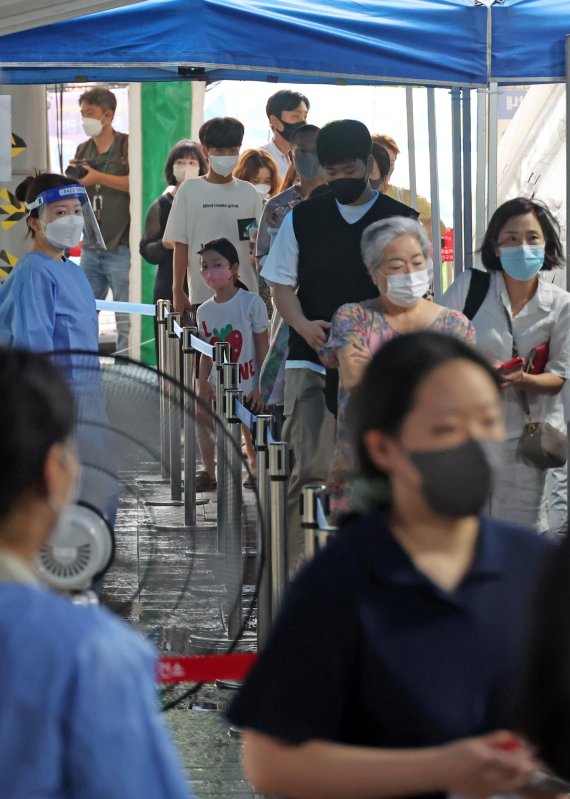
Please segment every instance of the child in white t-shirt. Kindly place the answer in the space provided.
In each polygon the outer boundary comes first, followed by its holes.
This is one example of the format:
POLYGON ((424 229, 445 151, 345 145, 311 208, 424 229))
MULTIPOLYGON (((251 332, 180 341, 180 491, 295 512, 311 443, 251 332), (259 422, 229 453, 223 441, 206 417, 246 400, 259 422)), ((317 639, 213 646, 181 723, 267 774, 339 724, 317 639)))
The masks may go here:
MULTIPOLYGON (((198 336, 211 345, 220 340, 230 343, 230 361, 239 364, 241 388, 249 408, 253 413, 258 414, 264 411, 259 388, 259 372, 268 350, 268 317, 265 305, 258 294, 247 291, 239 281, 239 263, 237 250, 227 238, 219 238, 205 244, 200 251, 202 280, 215 292, 213 297, 202 304, 197 311, 198 336)), ((211 416, 199 411, 198 416, 202 424, 198 425, 198 437, 204 468, 197 476, 197 491, 213 490, 216 486, 214 444, 212 435, 213 427, 211 416)), ((210 406, 216 394, 212 378, 212 359, 202 356, 199 369, 198 396, 210 406)), ((250 470, 255 475, 255 452, 249 431, 244 425, 243 430, 250 470)), ((245 481, 246 487, 254 487, 249 479, 245 481)))

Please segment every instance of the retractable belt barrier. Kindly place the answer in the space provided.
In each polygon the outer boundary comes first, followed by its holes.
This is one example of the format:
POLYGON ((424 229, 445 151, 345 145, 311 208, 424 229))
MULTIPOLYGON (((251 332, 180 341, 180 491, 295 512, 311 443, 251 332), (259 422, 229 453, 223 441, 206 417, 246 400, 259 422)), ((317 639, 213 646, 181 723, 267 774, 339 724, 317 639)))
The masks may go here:
POLYGON ((162 657, 158 662, 157 673, 157 682, 165 684, 171 684, 185 682, 196 682, 200 683, 211 682, 218 680, 243 680, 255 661, 256 657, 255 653, 236 653, 223 655, 171 656, 162 657))
MULTIPOLYGON (((216 342, 213 346, 197 337, 197 328, 182 326, 180 315, 172 312, 170 300, 160 300, 154 305, 97 300, 96 309, 156 316, 158 333, 158 362, 160 386, 161 444, 162 476, 170 482, 172 504, 184 504, 184 522, 188 527, 196 524, 196 396, 194 392, 196 352, 212 359, 215 376, 215 416, 217 475, 217 552, 226 558, 226 593, 236 599, 228 610, 228 634, 231 639, 240 632, 242 621, 242 575, 237 585, 235 564, 242 561, 242 484, 241 425, 251 430, 257 458, 258 524, 257 547, 260 569, 258 592, 258 648, 262 647, 280 605, 288 578, 286 497, 289 472, 289 449, 287 443, 273 440, 273 416, 265 414, 256 415, 244 405, 240 385, 239 365, 230 362, 230 348, 228 342, 216 342)), ((253 655, 232 655, 212 657, 162 658, 159 674, 160 682, 205 681, 212 679, 242 679, 245 662, 251 664, 253 655)), ((302 523, 307 532, 307 557, 315 554, 335 528, 328 524, 323 504, 324 486, 306 486, 302 492, 302 523)))

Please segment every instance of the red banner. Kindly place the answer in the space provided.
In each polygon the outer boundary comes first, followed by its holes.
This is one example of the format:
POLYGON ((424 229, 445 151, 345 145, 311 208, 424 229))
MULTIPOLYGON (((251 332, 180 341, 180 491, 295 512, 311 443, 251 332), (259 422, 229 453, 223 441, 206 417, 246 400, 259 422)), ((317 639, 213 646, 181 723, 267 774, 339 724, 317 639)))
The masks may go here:
POLYGON ((161 683, 199 682, 212 682, 216 680, 243 680, 256 658, 255 653, 238 653, 226 655, 207 655, 171 657, 162 657, 158 664, 157 680, 161 683))

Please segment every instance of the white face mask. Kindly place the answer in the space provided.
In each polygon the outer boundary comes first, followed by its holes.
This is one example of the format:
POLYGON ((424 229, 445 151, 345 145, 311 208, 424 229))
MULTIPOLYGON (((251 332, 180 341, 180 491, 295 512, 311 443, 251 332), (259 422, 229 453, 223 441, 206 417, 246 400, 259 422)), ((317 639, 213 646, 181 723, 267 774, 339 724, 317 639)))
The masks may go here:
POLYGON ((103 128, 103 123, 98 119, 87 117, 83 118, 81 123, 84 131, 87 136, 92 137, 96 137, 102 132, 103 128))
POLYGON ((209 155, 209 162, 214 172, 223 177, 231 175, 239 159, 239 155, 223 156, 209 155))
POLYGON ((67 215, 48 223, 45 227, 45 237, 52 246, 60 250, 77 246, 81 240, 84 224, 84 220, 83 215, 67 215))
POLYGON ((255 190, 262 196, 260 197, 264 197, 268 195, 270 191, 270 186, 266 184, 251 184, 253 185, 255 190))
POLYGON ((386 298, 395 305, 407 307, 415 304, 428 292, 431 281, 431 274, 429 269, 424 269, 419 271, 397 275, 392 275, 386 276, 387 283, 386 298))
POLYGON ((173 173, 177 183, 181 183, 187 179, 199 177, 199 165, 195 164, 179 164, 175 163, 173 166, 173 173))

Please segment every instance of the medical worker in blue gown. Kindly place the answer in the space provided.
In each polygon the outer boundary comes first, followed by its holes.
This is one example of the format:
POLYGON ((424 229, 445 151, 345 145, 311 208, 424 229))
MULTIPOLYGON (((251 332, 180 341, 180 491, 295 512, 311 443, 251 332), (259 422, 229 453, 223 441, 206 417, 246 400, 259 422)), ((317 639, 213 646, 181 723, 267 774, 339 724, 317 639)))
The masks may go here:
POLYGON ((98 325, 94 294, 81 268, 65 256, 66 250, 78 245, 83 235, 104 249, 104 243, 85 188, 64 175, 46 173, 25 179, 16 189, 16 197, 26 203, 28 232, 33 241, 32 250, 18 261, 8 279, 0 288, 0 343, 13 347, 20 347, 43 353, 58 353, 51 356, 64 373, 75 395, 78 417, 75 437, 81 464, 92 464, 91 470, 83 469, 77 498, 99 509, 110 525, 114 525, 118 499, 118 483, 116 478, 111 434, 108 429, 108 421, 98 359, 98 325), (68 354, 80 350, 94 355, 68 354))
POLYGON ((151 648, 140 635, 99 606, 78 606, 38 584, 32 567, 38 551, 56 525, 72 491, 78 462, 70 440, 74 422, 73 398, 65 380, 46 358, 25 350, 0 348, 0 389, 2 400, 0 447, 0 798, 14 799, 188 799, 189 795, 181 765, 158 709, 155 682, 155 657, 151 648))

